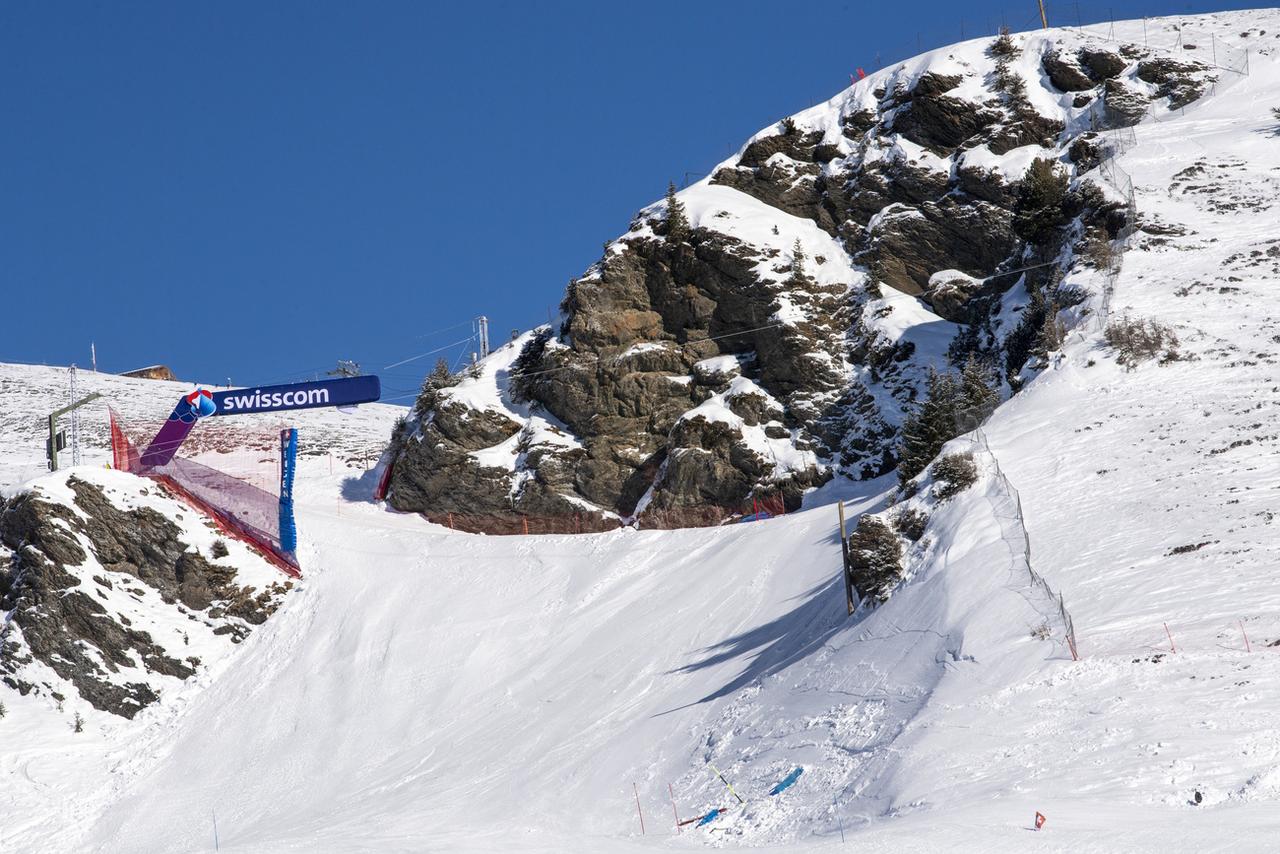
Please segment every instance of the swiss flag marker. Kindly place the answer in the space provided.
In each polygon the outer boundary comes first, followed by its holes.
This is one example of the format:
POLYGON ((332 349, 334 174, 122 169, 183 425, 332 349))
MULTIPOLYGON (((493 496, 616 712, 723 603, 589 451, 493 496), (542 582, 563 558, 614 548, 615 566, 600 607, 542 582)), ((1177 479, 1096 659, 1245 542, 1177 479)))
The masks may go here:
POLYGON ((1035 812, 1035 828, 1037 831, 1041 830, 1046 821, 1046 817, 1038 811, 1035 812))

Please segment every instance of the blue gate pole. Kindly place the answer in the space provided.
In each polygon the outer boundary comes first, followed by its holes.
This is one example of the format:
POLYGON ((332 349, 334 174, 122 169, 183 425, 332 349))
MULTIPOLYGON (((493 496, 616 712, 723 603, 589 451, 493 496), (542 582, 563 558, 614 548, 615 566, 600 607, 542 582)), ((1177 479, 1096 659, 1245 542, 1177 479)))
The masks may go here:
POLYGON ((297 428, 289 428, 281 431, 281 479, 279 501, 279 521, 281 549, 285 552, 291 554, 297 550, 297 534, 294 516, 292 495, 297 449, 297 428))

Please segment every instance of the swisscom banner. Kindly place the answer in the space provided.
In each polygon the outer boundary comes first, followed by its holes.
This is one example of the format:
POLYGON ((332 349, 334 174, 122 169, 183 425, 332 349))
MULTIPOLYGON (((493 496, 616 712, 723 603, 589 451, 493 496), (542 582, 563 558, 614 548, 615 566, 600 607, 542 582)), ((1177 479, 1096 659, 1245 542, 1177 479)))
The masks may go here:
POLYGON ((216 409, 211 415, 222 416, 323 407, 341 407, 377 401, 380 397, 380 379, 376 376, 360 376, 338 379, 212 392, 211 396, 216 409))

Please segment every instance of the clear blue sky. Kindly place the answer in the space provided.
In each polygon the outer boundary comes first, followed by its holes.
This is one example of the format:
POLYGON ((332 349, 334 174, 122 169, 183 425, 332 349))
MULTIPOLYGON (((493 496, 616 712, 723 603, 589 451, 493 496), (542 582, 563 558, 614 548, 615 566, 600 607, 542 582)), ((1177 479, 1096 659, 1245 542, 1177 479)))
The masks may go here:
MULTIPOLYGON (((598 257, 602 242, 622 232, 637 209, 662 195, 667 182, 709 169, 760 127, 843 89, 850 73, 960 39, 981 34, 1005 20, 1016 30, 1035 25, 1035 3, 912 3, 642 2, 401 3, 397 2, 6 2, 0 13, 0 360, 88 366, 90 341, 96 341, 101 370, 118 371, 160 362, 185 379, 250 385, 301 377, 348 357, 383 375, 386 398, 411 392, 436 356, 387 372, 381 367, 464 338, 473 315, 488 314, 494 342, 544 320, 568 281, 598 257)), ((1118 17, 1210 10, 1208 4, 1113 4, 1118 17)), ((1112 4, 1080 3, 1083 20, 1105 20, 1112 4)), ((1049 12, 1059 23, 1074 23, 1076 4, 1056 3, 1049 12)))

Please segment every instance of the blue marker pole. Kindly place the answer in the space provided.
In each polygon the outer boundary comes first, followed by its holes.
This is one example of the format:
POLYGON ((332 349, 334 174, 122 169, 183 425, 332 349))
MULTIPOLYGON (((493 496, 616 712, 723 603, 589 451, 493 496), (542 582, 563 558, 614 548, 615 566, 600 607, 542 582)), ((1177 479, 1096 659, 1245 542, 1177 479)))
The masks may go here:
POLYGON ((294 518, 292 493, 297 451, 297 428, 289 428, 281 431, 281 480, 279 502, 279 517, 280 539, 282 551, 292 554, 296 551, 297 545, 296 523, 294 518))

